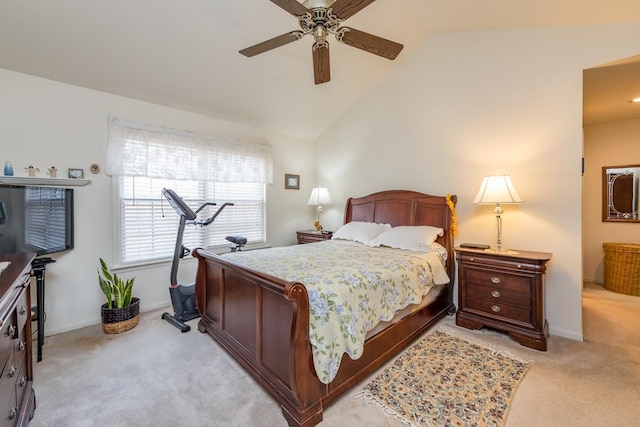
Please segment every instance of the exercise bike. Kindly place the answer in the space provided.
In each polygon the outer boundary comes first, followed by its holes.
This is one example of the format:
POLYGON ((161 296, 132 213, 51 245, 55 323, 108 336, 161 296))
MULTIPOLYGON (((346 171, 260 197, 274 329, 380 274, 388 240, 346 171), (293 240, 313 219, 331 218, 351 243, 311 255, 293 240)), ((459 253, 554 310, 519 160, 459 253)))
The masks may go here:
MULTIPOLYGON (((178 283, 177 275, 180 259, 190 254, 191 250, 182 245, 185 225, 207 226, 214 222, 223 209, 234 204, 229 202, 225 203, 209 218, 205 220, 198 219, 197 214, 207 206, 216 206, 216 203, 208 202, 199 207, 195 212, 172 190, 164 188, 162 194, 180 217, 171 271, 169 291, 174 314, 163 313, 162 318, 185 333, 190 330, 190 326, 184 323, 200 316, 195 301, 195 282, 189 283, 178 283)), ((236 246, 231 248, 232 253, 239 250, 246 244, 247 239, 241 236, 229 236, 225 238, 236 246)))

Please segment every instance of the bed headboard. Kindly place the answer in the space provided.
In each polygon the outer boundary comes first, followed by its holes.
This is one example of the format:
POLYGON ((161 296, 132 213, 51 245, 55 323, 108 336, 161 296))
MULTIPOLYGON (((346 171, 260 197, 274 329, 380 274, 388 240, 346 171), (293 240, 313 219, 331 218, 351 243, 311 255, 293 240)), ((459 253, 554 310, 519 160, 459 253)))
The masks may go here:
MULTIPOLYGON (((448 250, 447 270, 453 283, 454 236, 451 227, 451 211, 444 196, 435 196, 412 191, 400 190, 391 190, 371 194, 367 196, 356 198, 349 198, 346 203, 344 223, 355 221, 361 221, 381 223, 388 223, 393 226, 408 225, 429 225, 442 228, 445 232, 443 236, 438 238, 437 242, 443 245, 448 250)), ((453 194, 450 198, 455 205, 457 198, 453 194)))

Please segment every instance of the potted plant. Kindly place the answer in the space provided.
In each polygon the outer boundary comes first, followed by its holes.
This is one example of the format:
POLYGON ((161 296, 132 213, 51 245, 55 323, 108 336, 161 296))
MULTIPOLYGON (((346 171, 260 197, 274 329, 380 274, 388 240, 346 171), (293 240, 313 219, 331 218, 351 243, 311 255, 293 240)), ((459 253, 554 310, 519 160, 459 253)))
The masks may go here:
POLYGON ((139 298, 132 298, 132 290, 135 282, 135 278, 124 280, 116 274, 111 272, 102 258, 100 258, 100 267, 98 270, 98 276, 100 288, 108 301, 101 306, 102 326, 104 332, 110 334, 116 334, 130 330, 138 324, 139 320, 139 298))

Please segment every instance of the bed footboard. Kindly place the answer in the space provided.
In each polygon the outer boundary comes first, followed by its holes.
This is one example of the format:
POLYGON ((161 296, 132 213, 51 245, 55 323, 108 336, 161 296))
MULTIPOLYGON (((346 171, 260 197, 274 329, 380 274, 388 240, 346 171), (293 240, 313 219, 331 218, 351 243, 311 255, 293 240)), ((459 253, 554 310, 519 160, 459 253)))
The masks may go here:
POLYGON ((309 301, 305 287, 299 283, 289 283, 269 275, 240 266, 224 258, 197 248, 193 255, 199 260, 196 278, 196 300, 201 316, 197 329, 211 335, 257 380, 277 399, 289 424, 293 426, 314 426, 322 420, 322 386, 315 374, 309 338, 309 301))

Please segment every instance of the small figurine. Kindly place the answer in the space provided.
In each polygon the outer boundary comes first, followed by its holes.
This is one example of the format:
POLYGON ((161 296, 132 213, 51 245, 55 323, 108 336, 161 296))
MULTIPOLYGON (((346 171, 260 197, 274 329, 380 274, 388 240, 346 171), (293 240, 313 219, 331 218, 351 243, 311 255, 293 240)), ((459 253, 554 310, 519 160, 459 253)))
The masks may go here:
POLYGON ((48 169, 48 173, 51 178, 56 178, 57 176, 57 168, 54 166, 50 166, 52 167, 48 169))
POLYGON ((28 176, 31 177, 35 177, 36 173, 40 171, 39 168, 37 168, 31 165, 27 166, 29 167, 25 167, 25 169, 28 173, 28 176))

